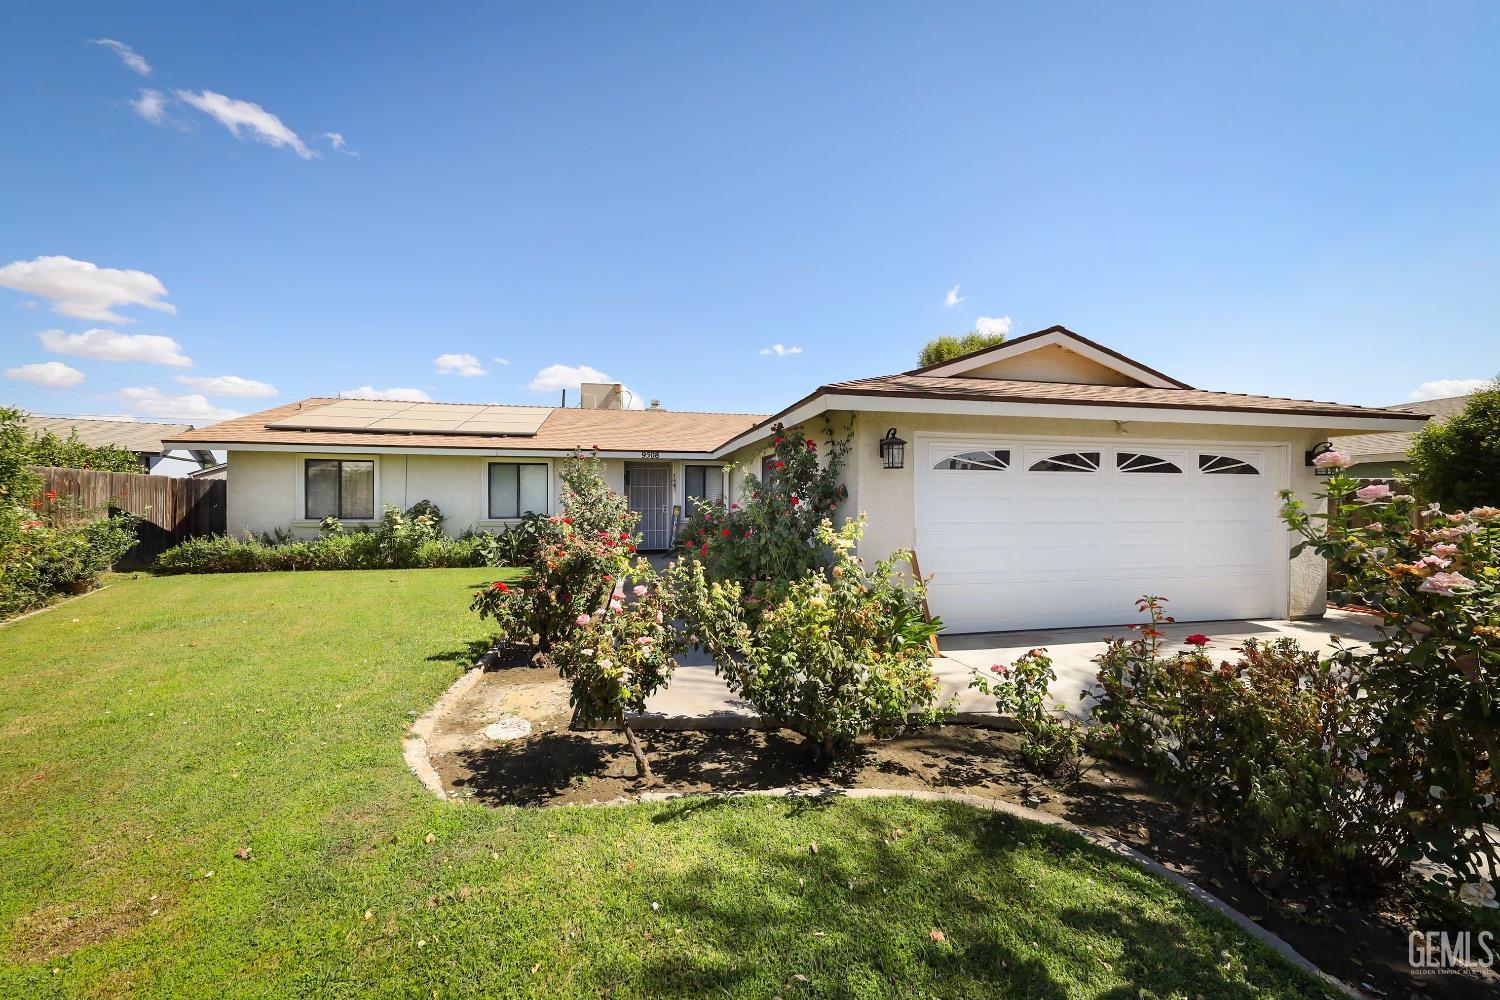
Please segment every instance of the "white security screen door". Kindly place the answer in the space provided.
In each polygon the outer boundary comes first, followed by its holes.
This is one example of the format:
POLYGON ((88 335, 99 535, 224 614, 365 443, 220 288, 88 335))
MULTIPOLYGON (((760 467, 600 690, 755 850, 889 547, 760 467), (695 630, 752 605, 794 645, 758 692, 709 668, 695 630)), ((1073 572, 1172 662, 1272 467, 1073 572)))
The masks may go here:
POLYGON ((671 545, 670 468, 663 465, 628 464, 626 468, 628 502, 630 509, 641 515, 637 530, 642 536, 641 549, 651 551, 668 549, 671 545))
POLYGON ((1168 597, 1168 612, 1183 621, 1281 616, 1277 599, 1288 571, 1285 534, 1276 527, 1277 479, 1269 464, 1278 451, 1221 445, 955 439, 921 441, 915 451, 915 544, 923 572, 933 577, 929 594, 932 609, 953 633, 1129 623, 1141 620, 1134 603, 1143 593, 1168 597))

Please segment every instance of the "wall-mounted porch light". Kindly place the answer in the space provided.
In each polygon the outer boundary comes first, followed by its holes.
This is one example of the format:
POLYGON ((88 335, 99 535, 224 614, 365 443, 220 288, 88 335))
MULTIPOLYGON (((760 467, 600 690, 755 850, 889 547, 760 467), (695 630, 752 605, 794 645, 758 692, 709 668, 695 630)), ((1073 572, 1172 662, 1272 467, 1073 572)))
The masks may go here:
POLYGON ((900 469, 904 467, 904 450, 907 442, 897 436, 896 430, 893 426, 880 441, 878 448, 884 469, 900 469))

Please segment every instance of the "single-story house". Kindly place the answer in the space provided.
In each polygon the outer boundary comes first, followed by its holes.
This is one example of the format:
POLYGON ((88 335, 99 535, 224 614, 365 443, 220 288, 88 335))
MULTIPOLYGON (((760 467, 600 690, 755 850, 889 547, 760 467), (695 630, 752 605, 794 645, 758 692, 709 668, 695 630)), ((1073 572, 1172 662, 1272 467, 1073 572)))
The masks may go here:
POLYGON ((173 438, 194 429, 192 424, 43 416, 27 413, 24 418, 27 428, 34 434, 52 433, 65 440, 75 433, 82 444, 95 448, 112 445, 135 453, 142 472, 171 477, 184 477, 219 463, 212 451, 192 446, 169 448, 163 445, 164 439, 173 438))
MULTIPOLYGON (((1332 437, 1335 447, 1351 455, 1355 462, 1350 470, 1351 474, 1368 479, 1390 479, 1409 470, 1407 456, 1417 430, 1397 431, 1332 437)), ((1434 422, 1441 423, 1462 411, 1471 399, 1471 394, 1396 405, 1385 408, 1392 411, 1427 415, 1434 422)))
POLYGON ((1291 537, 1276 515, 1282 488, 1309 500, 1317 485, 1309 452, 1336 433, 1406 431, 1420 426, 1426 415, 1349 405, 1200 390, 1059 326, 934 365, 899 374, 825 385, 773 415, 309 399, 182 434, 173 445, 227 450, 230 469, 227 502, 230 531, 284 529, 310 536, 326 514, 360 525, 378 516, 383 505, 432 500, 448 515, 448 530, 503 527, 525 511, 554 512, 559 504, 558 463, 576 448, 597 449, 613 484, 641 514, 644 548, 667 548, 676 516, 702 497, 737 494, 745 469, 757 469, 778 421, 820 437, 825 416, 835 435, 852 428, 853 446, 843 478, 850 494, 844 514, 869 513, 861 554, 876 559, 904 546, 914 548, 931 583, 930 604, 952 632, 1109 624, 1136 621, 1135 599, 1146 593, 1166 596, 1179 621, 1321 615, 1325 577, 1323 562, 1309 552, 1289 561, 1291 537))

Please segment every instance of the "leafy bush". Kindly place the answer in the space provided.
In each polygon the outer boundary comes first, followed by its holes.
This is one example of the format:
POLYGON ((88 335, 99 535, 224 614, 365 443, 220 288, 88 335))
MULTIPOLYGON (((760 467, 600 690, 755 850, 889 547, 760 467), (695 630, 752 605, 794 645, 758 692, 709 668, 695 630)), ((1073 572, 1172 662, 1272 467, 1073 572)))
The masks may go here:
POLYGON ((596 611, 628 569, 638 540, 632 533, 638 516, 630 511, 624 498, 612 493, 603 480, 601 462, 576 456, 566 461, 561 472, 564 485, 561 513, 535 522, 535 552, 528 563, 529 577, 521 586, 493 585, 474 594, 470 609, 495 621, 507 642, 530 647, 533 654, 550 650, 555 643, 569 637, 578 627, 578 620, 596 611))
POLYGON ((1293 552, 1312 547, 1372 602, 1383 618, 1379 636, 1369 647, 1336 650, 1333 662, 1356 676, 1361 703, 1373 713, 1366 750, 1371 793, 1388 798, 1398 813, 1402 862, 1425 857, 1452 872, 1438 877, 1444 884, 1484 885, 1485 873, 1500 870, 1499 810, 1496 764, 1500 746, 1496 699, 1500 676, 1500 508, 1486 507, 1449 514, 1436 505, 1424 506, 1382 484, 1365 485, 1341 472, 1326 481, 1326 511, 1311 513, 1287 492, 1282 517, 1304 539, 1293 552), (1346 527, 1354 514, 1367 523, 1356 529, 1346 527))
POLYGON ((431 501, 422 500, 405 511, 387 505, 379 524, 350 531, 335 519, 324 519, 318 540, 290 541, 283 536, 259 537, 250 534, 238 539, 227 536, 205 536, 187 540, 159 555, 154 569, 163 573, 206 573, 323 570, 467 567, 488 565, 493 550, 479 534, 453 540, 442 534, 443 514, 431 501))
POLYGON ((583 723, 614 722, 624 731, 641 777, 652 779, 649 763, 625 714, 644 710, 646 700, 670 681, 677 655, 686 648, 687 642, 672 620, 673 611, 658 578, 649 565, 642 560, 630 571, 631 591, 627 593, 624 579, 617 579, 608 604, 590 614, 580 613, 575 620, 576 628, 552 645, 550 652, 538 658, 557 667, 562 677, 572 683, 570 700, 583 723))
POLYGON ((1444 422, 1430 422, 1416 435, 1408 453, 1413 485, 1421 496, 1452 510, 1484 505, 1500 505, 1500 381, 1493 382, 1474 394, 1462 411, 1444 422))
MULTIPOLYGON (((1044 649, 1031 649, 1010 665, 996 664, 990 668, 989 675, 976 671, 970 685, 995 698, 997 713, 1015 721, 1023 737, 1021 753, 1028 766, 1042 777, 1059 777, 1068 781, 1078 781, 1084 773, 1083 757, 1084 729, 1072 718, 1060 718, 1046 706, 1049 688, 1056 679, 1053 662, 1044 649)), ((1063 706, 1053 706, 1060 712, 1063 706)))
POLYGON ((1216 665, 1200 647, 1163 656, 1161 626, 1167 622, 1160 597, 1142 599, 1151 619, 1133 641, 1112 640, 1099 658, 1099 701, 1094 711, 1100 743, 1155 769, 1160 779, 1180 789, 1227 843, 1249 875, 1273 886, 1289 879, 1371 887, 1400 874, 1403 838, 1392 797, 1365 761, 1377 707, 1359 697, 1359 677, 1348 667, 1301 648, 1288 636, 1267 644, 1247 639, 1236 661, 1216 665))
POLYGON ((490 566, 525 566, 533 563, 543 541, 547 516, 528 512, 517 522, 496 533, 469 529, 459 536, 461 541, 472 541, 482 555, 483 563, 490 566))
POLYGON ((34 438, 28 431, 18 410, 0 407, 0 618, 42 606, 61 594, 85 592, 136 542, 134 518, 108 516, 104 510, 90 509, 50 492, 42 495, 40 479, 29 468, 35 463, 34 438))
POLYGON ((831 517, 848 495, 840 481, 851 439, 835 440, 829 435, 821 459, 816 441, 797 427, 789 431, 778 423, 773 429, 773 454, 765 480, 747 473, 738 503, 727 503, 723 500, 704 503, 682 528, 678 541, 679 551, 704 563, 709 579, 740 582, 754 597, 827 564, 828 552, 818 541, 819 524, 831 517))
POLYGON ((860 735, 890 736, 914 721, 933 721, 948 709, 937 705, 939 685, 929 666, 930 642, 942 624, 924 621, 921 583, 907 584, 895 568, 907 555, 900 551, 868 571, 852 551, 864 525, 862 518, 835 532, 828 521, 821 522, 814 541, 833 553, 833 564, 827 573, 811 568, 788 584, 749 599, 741 582, 712 580, 702 560, 680 560, 667 577, 681 613, 696 642, 708 650, 731 691, 751 703, 763 717, 800 733, 824 762, 848 755, 860 735))
POLYGON ((925 367, 946 361, 1005 342, 1006 334, 986 334, 976 330, 961 336, 942 335, 926 343, 920 351, 918 360, 919 366, 925 367))

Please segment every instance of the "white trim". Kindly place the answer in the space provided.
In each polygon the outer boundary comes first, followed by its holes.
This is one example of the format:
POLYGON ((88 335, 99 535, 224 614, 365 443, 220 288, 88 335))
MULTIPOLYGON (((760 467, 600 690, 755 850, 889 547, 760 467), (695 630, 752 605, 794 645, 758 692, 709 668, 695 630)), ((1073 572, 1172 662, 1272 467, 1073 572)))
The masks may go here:
MULTIPOLYGON (((327 445, 319 448, 331 457, 342 455, 428 455, 485 458, 518 458, 557 459, 574 457, 574 449, 521 449, 327 445)), ((644 458, 639 450, 584 452, 585 458, 594 453, 601 459, 641 462, 664 462, 677 460, 714 462, 719 452, 652 452, 653 457, 644 458)), ((201 446, 206 449, 249 452, 281 452, 302 453, 310 446, 301 444, 246 442, 219 442, 201 446)))
POLYGON ((954 376, 1010 358, 1018 357, 1044 347, 1059 346, 1118 373, 1155 388, 1181 389, 1182 385, 1092 346, 1060 331, 1054 331, 1033 339, 1001 344, 982 352, 921 372, 927 377, 954 376))

